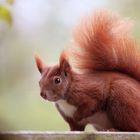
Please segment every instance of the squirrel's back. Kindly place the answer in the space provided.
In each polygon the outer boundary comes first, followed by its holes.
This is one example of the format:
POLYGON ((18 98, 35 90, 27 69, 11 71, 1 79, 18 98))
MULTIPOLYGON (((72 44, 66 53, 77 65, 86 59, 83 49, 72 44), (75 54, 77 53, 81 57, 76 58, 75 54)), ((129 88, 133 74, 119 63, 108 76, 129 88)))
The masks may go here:
POLYGON ((131 35, 130 31, 129 31, 131 24, 127 19, 122 20, 119 16, 105 10, 100 10, 102 11, 96 11, 90 16, 83 19, 79 25, 75 28, 74 33, 74 41, 76 44, 73 49, 75 50, 71 52, 74 54, 74 58, 75 60, 76 58, 77 62, 76 64, 77 68, 85 70, 89 72, 100 71, 114 71, 123 73, 127 74, 135 79, 140 80, 140 51, 137 46, 131 35))

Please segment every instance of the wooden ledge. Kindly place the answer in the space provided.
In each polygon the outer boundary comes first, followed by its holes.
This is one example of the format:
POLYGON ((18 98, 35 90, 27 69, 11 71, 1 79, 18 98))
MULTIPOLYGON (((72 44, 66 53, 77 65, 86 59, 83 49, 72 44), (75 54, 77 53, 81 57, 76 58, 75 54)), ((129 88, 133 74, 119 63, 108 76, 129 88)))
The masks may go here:
POLYGON ((31 131, 11 131, 9 132, 0 132, 0 140, 140 140, 140 133, 138 132, 92 132, 94 133, 90 132, 49 132, 31 131))

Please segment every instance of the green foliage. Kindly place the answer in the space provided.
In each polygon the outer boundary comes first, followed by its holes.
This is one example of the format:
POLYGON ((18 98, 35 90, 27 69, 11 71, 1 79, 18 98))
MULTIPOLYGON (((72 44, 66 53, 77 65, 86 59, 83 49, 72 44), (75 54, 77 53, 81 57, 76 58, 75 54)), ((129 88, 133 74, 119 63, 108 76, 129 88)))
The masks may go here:
POLYGON ((10 11, 7 7, 0 5, 0 21, 1 19, 5 21, 10 25, 11 25, 12 21, 12 19, 10 11))

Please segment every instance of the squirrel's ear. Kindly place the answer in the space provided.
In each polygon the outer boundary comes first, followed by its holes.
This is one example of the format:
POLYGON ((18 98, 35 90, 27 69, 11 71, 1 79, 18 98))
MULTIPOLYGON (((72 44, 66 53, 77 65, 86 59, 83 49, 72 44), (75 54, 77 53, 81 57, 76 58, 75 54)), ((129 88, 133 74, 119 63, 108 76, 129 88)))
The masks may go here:
POLYGON ((67 59, 66 55, 67 54, 63 51, 60 57, 60 68, 61 72, 63 72, 66 77, 70 72, 71 70, 71 67, 67 59))
POLYGON ((43 62, 39 55, 37 54, 34 55, 34 56, 36 64, 37 67, 40 73, 44 73, 43 72, 46 67, 46 64, 44 63, 43 62))

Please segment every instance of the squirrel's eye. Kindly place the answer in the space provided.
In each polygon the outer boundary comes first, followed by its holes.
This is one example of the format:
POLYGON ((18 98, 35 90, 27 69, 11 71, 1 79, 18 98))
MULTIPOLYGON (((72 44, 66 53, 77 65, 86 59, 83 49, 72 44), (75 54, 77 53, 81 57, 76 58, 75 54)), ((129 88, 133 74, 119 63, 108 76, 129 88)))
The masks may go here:
POLYGON ((62 81, 61 80, 59 77, 55 77, 54 79, 54 83, 57 84, 58 84, 62 81))

